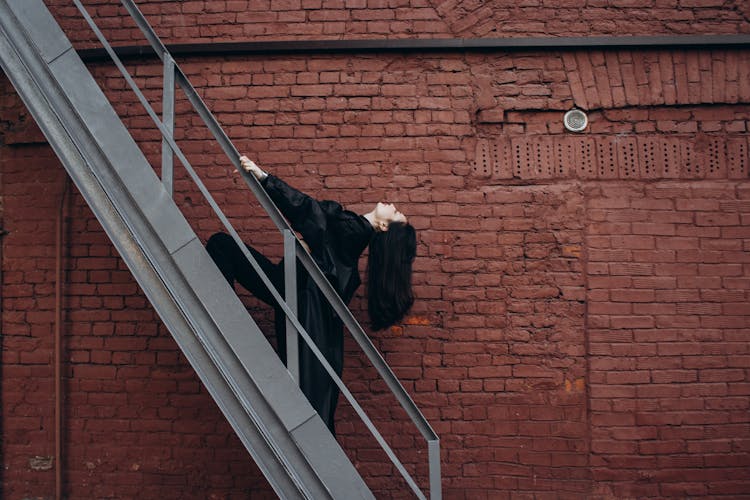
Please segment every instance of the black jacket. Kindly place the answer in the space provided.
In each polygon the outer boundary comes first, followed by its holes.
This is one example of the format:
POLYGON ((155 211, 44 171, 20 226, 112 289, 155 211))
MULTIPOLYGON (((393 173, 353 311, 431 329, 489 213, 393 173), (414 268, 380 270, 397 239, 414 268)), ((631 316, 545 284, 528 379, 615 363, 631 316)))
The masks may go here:
MULTIPOLYGON (((358 260, 374 233, 373 227, 365 217, 344 209, 341 205, 333 201, 318 201, 293 188, 277 177, 269 175, 261 182, 265 189, 295 231, 299 232, 310 249, 310 254, 333 287, 347 305, 361 283, 358 269, 358 260)), ((315 284, 301 265, 297 265, 298 317, 302 325, 340 377, 343 367, 343 324, 315 284)), ((334 414, 338 397, 338 388, 304 342, 300 338, 300 387, 333 433, 334 414)), ((276 309, 276 333, 280 356, 286 360, 285 316, 281 308, 276 309)))

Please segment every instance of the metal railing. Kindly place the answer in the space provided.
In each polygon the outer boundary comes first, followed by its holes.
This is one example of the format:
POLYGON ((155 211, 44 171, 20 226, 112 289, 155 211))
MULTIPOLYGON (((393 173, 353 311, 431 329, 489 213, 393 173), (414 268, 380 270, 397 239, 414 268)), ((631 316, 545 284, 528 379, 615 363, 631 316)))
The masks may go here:
POLYGON ((255 177, 243 170, 239 163, 239 153, 187 78, 132 0, 120 0, 164 65, 163 118, 160 119, 80 0, 73 1, 147 112, 162 135, 162 180, 168 192, 172 193, 173 179, 173 156, 177 157, 211 207, 286 315, 287 335, 287 365, 291 375, 299 384, 299 373, 296 334, 300 335, 362 420, 418 498, 426 499, 424 494, 354 397, 310 337, 296 316, 296 258, 301 262, 322 293, 364 352, 428 444, 429 492, 431 500, 440 500, 442 496, 441 482, 439 438, 338 294, 325 277, 276 206, 255 177), (175 141, 174 136, 174 97, 175 83, 181 88, 230 161, 237 169, 266 212, 284 237, 285 283, 286 301, 262 270, 175 141))

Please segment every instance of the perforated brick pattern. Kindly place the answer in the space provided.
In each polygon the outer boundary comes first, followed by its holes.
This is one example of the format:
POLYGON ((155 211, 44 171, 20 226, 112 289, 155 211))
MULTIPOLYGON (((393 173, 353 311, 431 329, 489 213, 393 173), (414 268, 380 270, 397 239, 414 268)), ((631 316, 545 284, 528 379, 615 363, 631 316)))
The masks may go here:
POLYGON ((748 177, 749 152, 748 139, 744 137, 731 138, 715 137, 706 140, 691 137, 669 138, 654 135, 650 136, 552 137, 478 139, 472 174, 480 178, 533 180, 538 179, 564 179, 569 178, 611 180, 660 179, 739 179, 748 177))

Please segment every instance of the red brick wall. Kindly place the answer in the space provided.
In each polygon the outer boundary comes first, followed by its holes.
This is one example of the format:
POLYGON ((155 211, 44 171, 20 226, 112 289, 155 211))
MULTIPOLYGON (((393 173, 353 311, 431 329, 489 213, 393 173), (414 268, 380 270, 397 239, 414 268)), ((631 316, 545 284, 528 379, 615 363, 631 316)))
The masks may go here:
POLYGON ((588 256, 588 317, 592 479, 609 484, 606 491, 636 497, 667 496, 685 497, 730 495, 736 497, 748 494, 748 438, 750 345, 748 341, 749 239, 750 186, 746 183, 705 182, 589 186, 587 246, 588 256))
MULTIPOLYGON (((455 0, 192 0, 177 3, 163 0, 143 0, 137 3, 163 38, 171 43, 250 40, 408 38, 490 38, 564 36, 605 36, 687 34, 721 34, 750 33, 750 10, 744 0, 591 0, 586 2, 566 0, 489 1, 455 0)), ((101 19, 101 25, 112 41, 125 42, 142 39, 135 25, 123 16, 124 10, 116 0, 97 0, 84 2, 91 13, 101 19)), ((70 27, 75 27, 74 39, 82 41, 93 39, 70 2, 62 0, 49 0, 49 4, 70 27)))
MULTIPOLYGON (((337 199, 358 211, 385 197, 399 205, 418 229, 419 246, 414 278, 418 300, 403 326, 372 337, 441 437, 445 498, 529 498, 738 497, 750 491, 750 308, 750 183, 748 179, 749 51, 665 51, 283 56, 185 60, 182 66, 237 145, 268 169, 316 196, 337 199), (589 110, 590 128, 581 136, 563 132, 562 113, 574 105, 589 110)), ((69 497, 218 498, 270 497, 269 488, 166 331, 75 189, 66 205, 65 482, 69 497)), ((0 106, 0 176, 4 226, 2 273, 2 484, 7 498, 48 497, 54 492, 54 470, 35 458, 53 455, 52 325, 54 306, 54 224, 63 185, 62 169, 47 146, 39 145, 26 113, 3 77, 0 106)), ((271 2, 253 23, 227 24, 227 16, 245 2, 210 2, 228 10, 195 17, 188 1, 174 22, 210 34, 172 32, 173 40, 227 38, 242 27, 242 38, 379 37, 378 23, 389 23, 392 36, 506 36, 520 22, 536 23, 543 6, 494 8, 491 15, 504 20, 502 35, 485 32, 470 16, 489 17, 469 4, 383 5, 371 2, 297 6, 271 2), (435 12, 439 22, 413 19, 399 31, 392 20, 362 19, 407 10, 414 16, 435 12), (311 23, 320 14, 347 19, 311 23), (288 24, 291 15, 309 22, 288 24)), ((178 142, 245 237, 273 256, 280 256, 280 240, 249 195, 234 181, 227 163, 196 118, 178 102, 178 142)), ((404 461, 426 485, 425 447, 352 341, 347 344, 345 379, 404 461)), ((338 414, 339 439, 378 497, 401 498, 404 487, 350 408, 342 402, 338 414)), ((741 3, 681 2, 674 31, 729 32, 748 30, 741 3)), ((155 129, 112 69, 98 64, 93 70, 155 165, 160 165, 155 129)), ((597 34, 653 33, 663 30, 671 17, 650 15, 639 25, 612 21, 644 11, 639 2, 604 9, 597 34)), ((203 239, 220 225, 179 167, 175 198, 203 239)), ((159 100, 162 69, 150 61, 128 63, 154 102, 159 100)), ((549 19, 532 33, 578 35, 575 23, 557 26, 549 19)), ((242 292, 243 299, 270 333, 269 311, 242 292)), ((112 17, 110 31, 131 44, 131 34, 112 17)), ((351 303, 356 316, 365 320, 363 292, 351 303)))

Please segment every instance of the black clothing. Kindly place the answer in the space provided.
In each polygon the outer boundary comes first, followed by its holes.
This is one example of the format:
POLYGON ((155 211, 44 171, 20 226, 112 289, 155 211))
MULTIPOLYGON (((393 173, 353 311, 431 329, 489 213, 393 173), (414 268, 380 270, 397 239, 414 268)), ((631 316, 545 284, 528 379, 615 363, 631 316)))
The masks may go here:
MULTIPOLYGON (((235 280, 255 296, 269 305, 276 306, 276 302, 271 293, 245 257, 230 235, 222 232, 212 235, 209 239, 206 246, 208 252, 227 280, 232 286, 235 280)), ((284 296, 284 286, 283 265, 274 264, 266 257, 251 246, 246 244, 247 248, 254 257, 275 288, 284 296)))
MULTIPOLYGON (((368 220, 332 201, 317 201, 293 188, 277 177, 270 175, 261 182, 267 192, 294 229, 309 246, 311 255, 323 273, 344 302, 348 304, 361 282, 358 270, 358 260, 375 232, 368 220)), ((297 268, 298 320, 340 377, 343 367, 343 324, 299 262, 297 268)), ((286 365, 285 314, 230 236, 219 232, 210 238, 206 246, 208 251, 227 280, 233 285, 235 279, 252 294, 275 308, 275 322, 278 352, 286 365)), ((299 352, 301 389, 332 432, 334 432, 334 415, 339 393, 338 388, 312 352, 300 338, 299 352)), ((248 248, 283 297, 284 275, 283 260, 276 265, 247 244, 248 248)))

